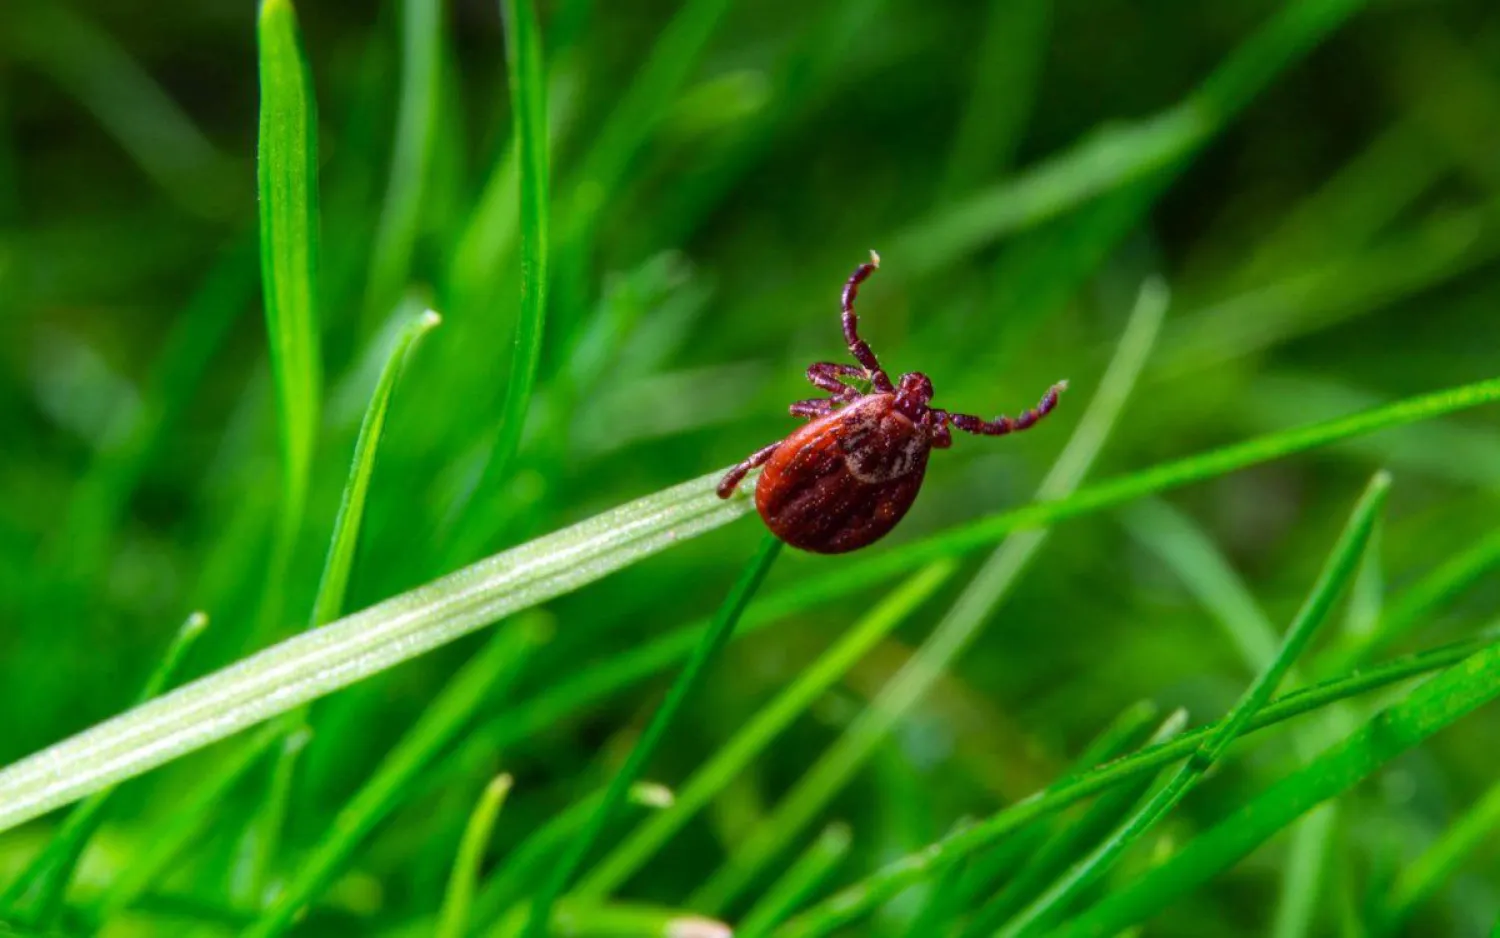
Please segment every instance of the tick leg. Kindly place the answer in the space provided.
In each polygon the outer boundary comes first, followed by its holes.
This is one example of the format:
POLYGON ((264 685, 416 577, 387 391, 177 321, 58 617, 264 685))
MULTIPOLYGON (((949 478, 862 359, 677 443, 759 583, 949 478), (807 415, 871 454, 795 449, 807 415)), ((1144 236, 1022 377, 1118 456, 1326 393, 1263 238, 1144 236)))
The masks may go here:
POLYGON ((859 391, 839 380, 844 377, 864 379, 868 376, 864 369, 851 365, 826 362, 821 362, 810 365, 805 375, 811 384, 823 390, 827 391, 840 401, 852 401, 860 396, 859 391))
POLYGON ((1067 386, 1067 381, 1062 381, 1052 386, 1046 393, 1036 407, 1015 417, 1000 416, 988 422, 976 416, 961 414, 946 414, 946 421, 966 432, 981 435, 1002 435, 1029 428, 1055 408, 1060 394, 1067 386))
POLYGON ((929 431, 931 436, 932 446, 939 449, 946 449, 952 446, 952 437, 950 429, 947 423, 951 415, 944 411, 933 409, 933 422, 929 431))
POLYGON ((879 266, 879 256, 872 250, 871 261, 857 267, 845 284, 842 294, 842 325, 849 351, 864 369, 866 374, 880 393, 891 393, 895 388, 888 375, 881 369, 876 356, 869 344, 859 337, 857 330, 857 318, 854 308, 859 286, 879 266))
POLYGON ((835 408, 835 401, 827 399, 811 399, 794 402, 789 408, 790 414, 795 417, 811 418, 823 416, 833 412, 835 408))
POLYGON ((716 490, 719 497, 727 499, 731 496, 739 483, 750 470, 762 465, 769 460, 774 453, 781 445, 780 441, 759 449, 746 459, 729 470, 719 483, 716 490))

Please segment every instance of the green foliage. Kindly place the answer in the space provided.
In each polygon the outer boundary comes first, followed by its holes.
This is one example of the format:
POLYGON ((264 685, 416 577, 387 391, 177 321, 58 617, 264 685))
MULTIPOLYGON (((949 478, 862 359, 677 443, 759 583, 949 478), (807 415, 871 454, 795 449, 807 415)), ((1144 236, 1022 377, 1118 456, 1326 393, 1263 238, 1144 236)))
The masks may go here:
POLYGON ((265 0, 242 17, 82 1, 13 0, 0 33, 0 323, 0 412, 7 444, 0 474, 0 934, 656 936, 765 938, 1041 935, 1488 935, 1499 916, 1496 645, 1500 370, 1491 349, 1497 280, 1495 25, 1482 0, 1390 5, 1338 0, 1192 5, 1036 1, 620 4, 395 0, 368 6, 265 0), (925 370, 950 411, 1012 413, 1058 377, 1072 380, 1057 412, 1027 433, 934 451, 921 499, 889 539, 853 555, 813 558, 764 539, 749 492, 716 498, 721 467, 788 431, 809 361, 844 359, 836 305, 839 283, 873 246, 886 262, 860 296, 863 330, 892 371, 925 370), (162 624, 196 612, 164 656, 162 624))

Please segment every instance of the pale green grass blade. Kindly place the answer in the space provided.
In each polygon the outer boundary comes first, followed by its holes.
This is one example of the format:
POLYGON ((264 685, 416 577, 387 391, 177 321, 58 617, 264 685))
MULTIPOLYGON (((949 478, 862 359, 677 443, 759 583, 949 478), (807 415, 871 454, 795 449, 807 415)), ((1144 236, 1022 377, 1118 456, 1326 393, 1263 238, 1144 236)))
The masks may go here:
POLYGON ((322 388, 318 302, 319 234, 317 108, 291 0, 262 0, 257 22, 260 86, 260 121, 258 151, 258 185, 264 305, 276 396, 282 467, 282 507, 264 615, 279 617, 281 582, 303 520, 319 424, 322 388))
POLYGON ((312 625, 322 625, 335 619, 343 612, 348 585, 357 551, 366 502, 389 406, 397 381, 407 361, 423 337, 442 321, 436 312, 427 310, 403 325, 390 349, 363 417, 355 445, 350 473, 343 491, 313 610, 312 625))
POLYGON ((392 811, 411 782, 472 718, 474 711, 491 695, 504 692, 520 671, 532 651, 547 637, 533 622, 521 621, 501 630, 460 670, 388 753, 373 774, 338 813, 322 840, 291 876, 256 923, 244 931, 244 938, 269 938, 282 933, 307 903, 317 895, 378 823, 392 811))
MULTIPOLYGON (((1131 779, 1139 778, 1190 755, 1227 723, 1222 721, 1186 733, 1167 743, 1145 749, 1058 784, 1025 799, 966 830, 891 863, 856 884, 835 894, 776 930, 776 938, 806 938, 827 934, 886 902, 906 888, 973 853, 1000 842, 1032 822, 1131 779)), ((1401 660, 1341 680, 1325 682, 1284 696, 1263 708, 1249 723, 1249 730, 1270 726, 1371 690, 1483 656, 1500 656, 1500 642, 1493 635, 1484 639, 1462 642, 1401 660)))
MULTIPOLYGON (((96 792, 71 811, 47 845, 0 895, 0 910, 35 923, 50 924, 59 910, 78 862, 91 839, 105 820, 105 810, 115 789, 111 787, 96 792)), ((137 698, 138 703, 153 699, 162 693, 176 674, 184 659, 208 624, 208 617, 202 612, 193 612, 181 626, 137 698)))
POLYGON ((152 768, 391 667, 506 616, 568 592, 743 515, 749 507, 747 499, 720 500, 713 491, 721 471, 633 502, 497 555, 326 626, 299 635, 0 770, 0 830, 8 829, 37 815, 152 768))
POLYGON ((652 816, 592 869, 573 891, 576 896, 597 899, 616 891, 740 773, 744 772, 772 741, 922 604, 955 573, 955 564, 941 561, 916 574, 879 603, 822 656, 801 672, 795 681, 753 717, 685 782, 677 788, 673 805, 652 816))
POLYGON ((1113 935, 1120 929, 1143 920, 1185 896, 1318 805, 1341 794, 1427 738, 1500 695, 1500 645, 1479 651, 1420 685, 1319 758, 1270 787, 1207 832, 1187 843, 1178 854, 1151 872, 1121 888, 1055 934, 1069 938, 1113 935))
POLYGON ((1076 903, 1083 891, 1108 871, 1120 857, 1168 814, 1196 785, 1261 710, 1328 617, 1332 607, 1357 572, 1363 552, 1389 489, 1390 477, 1382 472, 1374 477, 1358 503, 1309 596, 1293 620, 1273 660, 1258 675, 1214 733, 1152 798, 1110 836, 1107 840, 996 935, 1008 938, 1036 935, 1052 925, 1076 903))
MULTIPOLYGON (((692 906, 720 912, 742 894, 785 847, 811 821, 978 634, 1045 542, 1045 530, 1010 539, 991 555, 917 652, 832 746, 817 760, 772 814, 694 896, 692 906)), ((1117 348, 1097 391, 1060 456, 1038 489, 1039 499, 1066 498, 1074 492, 1105 443, 1149 355, 1168 303, 1165 284, 1152 280, 1144 286, 1117 348)))
POLYGON ((1384 896, 1375 915, 1376 933, 1384 935, 1400 933, 1413 913, 1427 901, 1476 854, 1493 844, 1500 829, 1500 783, 1486 791, 1474 805, 1450 826, 1423 852, 1399 871, 1388 895, 1384 896))
POLYGON ((832 873, 848 853, 852 834, 846 824, 835 823, 828 826, 813 843, 771 886, 738 923, 734 933, 737 938, 763 938, 772 928, 791 915, 832 873))
POLYGON ((512 786, 512 776, 503 774, 491 781, 482 794, 464 831, 446 892, 434 938, 462 938, 467 932, 467 924, 484 853, 504 801, 512 786))
POLYGON ((401 79, 390 171, 379 222, 376 228, 364 298, 364 317, 370 333, 374 324, 396 305, 409 280, 413 253, 422 230, 423 212, 437 133, 443 48, 443 0, 402 0, 400 5, 401 79))
POLYGON ((629 789, 639 777, 649 759, 664 740, 668 729, 688 698, 696 689, 708 667, 727 644, 741 616, 780 553, 784 543, 767 533, 760 549, 733 586, 710 628, 704 635, 624 763, 612 779, 601 804, 534 898, 532 910, 525 934, 530 938, 544 938, 551 916, 552 904, 567 886, 570 879, 624 800, 629 789))
POLYGON ((1301 0, 1285 5, 1263 28, 1233 52, 1183 103, 1125 128, 1106 130, 1010 180, 976 193, 912 226, 894 239, 891 254, 901 256, 917 276, 931 272, 1003 236, 1058 215, 1095 196, 1159 172, 1174 173, 1217 134, 1286 67, 1291 66, 1363 5, 1363 0, 1301 0))
POLYGON ((940 190, 946 197, 968 191, 1009 168, 1033 106, 1048 40, 1053 0, 991 0, 975 58, 974 78, 949 157, 940 190))
POLYGON ((1331 887, 1328 867, 1337 845, 1337 830, 1341 811, 1339 802, 1331 801, 1322 805, 1297 822, 1292 832, 1284 865, 1277 905, 1268 938, 1305 938, 1315 934, 1319 913, 1326 903, 1326 896, 1331 887))

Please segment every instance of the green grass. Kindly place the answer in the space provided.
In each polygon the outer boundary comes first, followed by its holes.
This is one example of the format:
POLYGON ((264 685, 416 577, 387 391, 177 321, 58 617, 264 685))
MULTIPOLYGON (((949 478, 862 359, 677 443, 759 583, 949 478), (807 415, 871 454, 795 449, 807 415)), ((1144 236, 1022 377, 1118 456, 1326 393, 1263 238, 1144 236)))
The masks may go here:
POLYGON ((690 2, 661 5, 400 0, 362 7, 269 0, 230 14, 19 0, 0 42, 7 69, 0 109, 0 421, 0 683, 10 717, 0 738, 0 934, 633 937, 1006 936, 1489 935, 1500 914, 1493 845, 1500 809, 1490 744, 1496 725, 1500 364, 1491 353, 1500 185, 1487 132, 1500 117, 1493 17, 1481 0, 1412 4, 1287 0, 1177 8, 1135 3, 690 2), (891 537, 851 556, 813 557, 767 541, 749 492, 716 498, 722 468, 789 430, 808 362, 842 359, 837 287, 872 246, 886 263, 860 297, 862 329, 894 372, 927 371, 943 408, 993 415, 1070 378, 1058 411, 1025 435, 962 439, 933 456, 920 500, 891 537), (163 628, 199 609, 166 652, 163 628))

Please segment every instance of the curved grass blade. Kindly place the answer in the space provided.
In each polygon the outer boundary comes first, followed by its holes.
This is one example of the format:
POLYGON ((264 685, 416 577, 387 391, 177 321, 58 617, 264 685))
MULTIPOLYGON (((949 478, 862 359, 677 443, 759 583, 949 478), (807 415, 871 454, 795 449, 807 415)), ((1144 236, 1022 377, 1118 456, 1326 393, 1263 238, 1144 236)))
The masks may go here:
MULTIPOLYGON (((105 819, 105 809, 115 789, 111 787, 97 792, 79 804, 67 817, 47 845, 0 895, 0 910, 34 924, 50 925, 59 910, 77 864, 89 842, 105 819)), ((138 703, 153 699, 162 693, 177 672, 182 662, 208 624, 208 617, 200 611, 191 614, 177 632, 137 698, 138 703)))
MULTIPOLYGON (((1018 802, 974 826, 891 863, 856 884, 832 896, 776 930, 776 938, 808 938, 825 935, 884 903, 916 882, 977 851, 998 843, 1037 819, 1191 755, 1225 723, 1221 721, 1188 732, 1171 741, 1110 762, 1018 802)), ((1324 682, 1286 695, 1266 706, 1251 719, 1247 732, 1266 727, 1378 688, 1439 669, 1451 669, 1472 659, 1500 659, 1500 639, 1492 635, 1481 640, 1465 641, 1400 660, 1340 680, 1324 682)))
POLYGON ((750 508, 748 498, 721 500, 714 491, 720 471, 638 500, 484 560, 323 627, 307 631, 0 770, 0 830, 6 830, 47 811, 152 768, 391 667, 509 615, 578 588, 740 516, 750 508))
POLYGON ((412 255, 421 230, 422 211, 437 134, 440 77, 442 57, 443 0, 401 0, 401 82, 390 171, 385 198, 374 239, 365 294, 364 315, 370 327, 395 305, 410 276, 412 255))
POLYGON ((1500 828, 1500 783, 1489 788, 1474 805, 1421 854, 1400 871, 1375 916, 1375 933, 1385 935, 1398 934, 1415 910, 1457 872, 1466 859, 1487 845, 1493 843, 1500 828))
POLYGON ((441 318, 435 311, 428 310, 409 320, 400 330, 385 362, 366 410, 356 440, 350 473, 343 491, 313 610, 312 625, 321 625, 336 619, 343 611, 348 584, 357 550, 366 501, 389 405, 397 380, 408 359, 423 336, 440 324, 441 318))
POLYGON ((257 921, 243 932, 243 938, 267 938, 280 934, 311 899, 315 897, 370 832, 395 807, 412 780, 456 734, 490 695, 504 690, 513 681, 536 646, 546 637, 533 622, 521 621, 500 630, 452 679, 384 758, 378 768, 335 817, 327 833, 257 921))
MULTIPOLYGON (((924 643, 865 710, 807 772, 776 809, 693 897, 694 908, 721 911, 737 898, 848 781, 891 730, 973 640, 1046 540, 1047 531, 1036 531, 1006 541, 986 561, 924 643)), ((1106 441, 1146 361, 1166 311, 1167 295, 1165 284, 1153 279, 1144 285, 1113 359, 1071 439, 1038 489, 1038 498, 1064 498, 1074 492, 1106 441)))
POLYGON ((617 811, 648 760, 664 739, 667 730, 689 695, 696 689, 706 669, 728 642, 738 621, 781 551, 783 542, 767 533, 759 551, 732 587, 711 628, 706 632, 623 765, 613 778, 598 809, 534 898, 525 934, 529 938, 544 938, 551 920, 552 906, 611 818, 617 811))
POLYGON ((275 384, 282 465, 282 505, 261 629, 280 616, 282 582, 303 520, 320 417, 322 385, 317 304, 319 235, 317 114, 309 70, 291 0, 262 0, 257 23, 259 51, 260 108, 258 152, 258 185, 263 286, 271 365, 275 384))
POLYGON ((1034 901, 996 937, 1013 938, 1038 934, 1064 914, 1083 892, 1166 815, 1189 793, 1261 710, 1329 615, 1332 607, 1357 572, 1363 552, 1389 490, 1390 476, 1380 471, 1370 482, 1308 597, 1291 624, 1274 659, 1259 674, 1215 731, 1147 802, 1069 874, 1034 901))
POLYGON ((491 781, 482 794, 464 831, 433 938, 463 938, 467 931, 467 922, 472 905, 477 880, 484 853, 496 820, 513 781, 511 775, 503 774, 491 781))
POLYGON ((1343 742, 1266 790, 1204 834, 1190 841, 1172 859, 1118 890, 1056 933, 1061 938, 1113 935, 1187 895, 1316 806, 1343 793, 1409 749, 1500 695, 1500 645, 1479 651, 1416 687, 1407 696, 1370 720, 1343 742))

